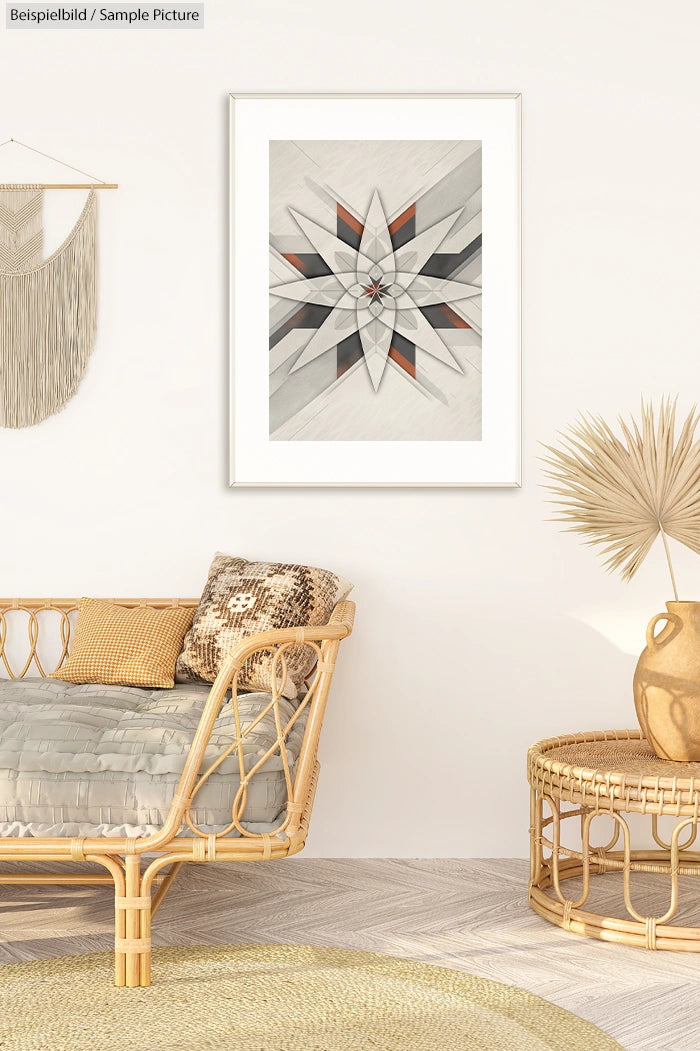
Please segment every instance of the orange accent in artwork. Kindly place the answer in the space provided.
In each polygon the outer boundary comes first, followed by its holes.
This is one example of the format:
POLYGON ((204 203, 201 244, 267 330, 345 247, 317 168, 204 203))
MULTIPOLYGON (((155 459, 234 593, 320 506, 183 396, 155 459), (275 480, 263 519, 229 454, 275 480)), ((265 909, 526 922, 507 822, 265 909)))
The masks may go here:
POLYGON ((364 226, 349 212, 344 208, 341 204, 337 203, 337 216, 355 232, 361 236, 364 230, 364 226))
POLYGON ((403 355, 392 346, 390 348, 388 356, 413 378, 416 379, 416 370, 415 365, 410 363, 403 355))
POLYGON ((282 253, 283 257, 302 273, 306 272, 305 271, 305 267, 303 261, 296 255, 292 253, 282 253))
POLYGON ((453 327, 463 329, 468 329, 472 327, 466 321, 446 304, 439 304, 439 308, 453 327))
POLYGON ((347 208, 344 208, 342 204, 338 204, 337 209, 337 218, 342 219, 344 223, 357 233, 362 236, 364 232, 365 228, 361 222, 351 215, 347 208))
POLYGON ((392 235, 406 223, 406 222, 415 217, 416 211, 416 205, 414 203, 396 218, 388 227, 390 235, 392 235))

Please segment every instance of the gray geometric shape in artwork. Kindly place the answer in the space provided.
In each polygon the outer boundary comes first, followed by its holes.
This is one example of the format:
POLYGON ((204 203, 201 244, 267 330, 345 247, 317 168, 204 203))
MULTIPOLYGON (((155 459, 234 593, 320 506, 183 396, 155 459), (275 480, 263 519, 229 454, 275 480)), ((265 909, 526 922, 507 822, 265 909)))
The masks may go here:
MULTIPOLYGON (((393 259, 393 248, 387 220, 376 189, 371 200, 370 206, 364 221, 364 227, 359 249, 360 254, 370 258, 374 263, 381 264, 378 277, 394 268, 393 259)), ((370 268, 370 276, 376 279, 373 270, 377 268, 370 268)))
POLYGON ((352 312, 344 309, 334 309, 315 333, 290 371, 294 373, 310 362, 335 346, 352 332, 358 330, 373 319, 368 309, 363 311, 366 316, 363 321, 359 316, 360 311, 356 309, 356 301, 353 301, 352 312), (350 323, 346 323, 349 317, 350 323))
POLYGON ((408 290, 397 296, 397 306, 402 309, 407 309, 411 303, 418 307, 435 304, 450 303, 482 294, 482 288, 476 285, 472 285, 446 279, 434 278, 423 275, 416 276, 398 271, 396 275, 396 285, 402 286, 408 290))
MULTIPOLYGON (((336 307, 340 309, 354 309, 356 297, 345 290, 341 279, 336 280, 336 276, 325 276, 314 278, 304 278, 280 285, 271 286, 270 292, 278 297, 291 299, 300 302, 313 303, 319 305, 336 307)), ((346 276, 354 279, 355 274, 349 275, 340 275, 340 279, 346 276)))
POLYGON ((339 238, 311 220, 306 218, 290 208, 290 213, 302 231, 341 283, 347 288, 357 280, 356 273, 360 266, 364 271, 369 271, 375 262, 357 252, 339 238))
POLYGON ((449 207, 467 201, 482 187, 482 151, 480 147, 436 183, 419 198, 417 212, 417 234, 432 226, 449 207))
POLYGON ((300 302, 314 303, 318 305, 335 306, 344 294, 344 287, 338 278, 334 275, 297 280, 270 286, 270 293, 279 297, 291 299, 300 302))
POLYGON ((408 242, 405 247, 392 254, 392 264, 399 271, 409 272, 416 276, 445 239, 463 210, 460 209, 435 224, 408 242))
POLYGON ((397 331, 419 347, 451 368, 461 372, 461 367, 452 353, 434 329, 419 310, 413 310, 411 314, 411 324, 409 328, 404 322, 404 314, 397 314, 395 320, 395 327, 397 331))
MULTIPOLYGON (((386 324, 383 320, 375 319, 360 330, 360 334, 364 356, 374 390, 378 390, 379 386, 386 364, 391 344, 393 332, 393 323, 386 324)), ((393 310, 386 312, 393 316, 393 310)))
POLYGON ((401 330, 407 330, 407 332, 415 332, 417 328, 417 322, 415 318, 415 312, 411 309, 407 310, 401 309, 397 301, 396 326, 399 329, 399 322, 401 326, 401 330))
POLYGON ((331 354, 324 357, 319 357, 306 368, 303 373, 295 373, 290 369, 284 381, 271 394, 269 404, 269 424, 270 432, 274 431, 326 390, 335 382, 337 373, 335 360, 331 354))

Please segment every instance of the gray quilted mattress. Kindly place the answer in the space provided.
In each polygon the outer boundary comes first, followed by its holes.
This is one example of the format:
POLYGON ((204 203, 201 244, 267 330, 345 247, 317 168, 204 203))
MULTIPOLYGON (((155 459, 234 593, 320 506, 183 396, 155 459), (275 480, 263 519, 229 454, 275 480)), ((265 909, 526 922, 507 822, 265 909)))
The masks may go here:
MULTIPOLYGON (((0 836, 144 835, 158 830, 164 822, 209 691, 206 685, 187 684, 159 690, 97 685, 75 685, 51 679, 30 678, 0 681, 0 836)), ((282 819, 287 796, 280 753, 272 756, 252 779, 242 824, 253 832, 272 832, 282 819)), ((191 812, 196 824, 207 833, 229 825, 234 797, 239 786, 238 761, 235 753, 213 774, 197 796, 191 812)), ((204 760, 207 766, 236 738, 230 700, 222 707, 204 760)), ((273 715, 268 714, 244 742, 248 770, 276 739, 273 715)), ((269 694, 240 694, 239 705, 243 725, 250 724, 270 699, 269 694)), ((305 718, 303 712, 287 740, 287 757, 293 768, 301 747, 305 718)), ((280 700, 280 713, 284 723, 293 713, 296 702, 280 700)))

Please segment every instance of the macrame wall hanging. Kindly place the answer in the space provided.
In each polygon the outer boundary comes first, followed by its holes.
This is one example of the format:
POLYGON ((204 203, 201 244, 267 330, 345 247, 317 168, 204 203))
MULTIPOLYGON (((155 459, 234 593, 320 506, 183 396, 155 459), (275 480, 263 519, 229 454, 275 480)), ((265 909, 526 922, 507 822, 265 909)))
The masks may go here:
MULTIPOLYGON (((19 428, 35 425, 60 410, 75 393, 82 378, 95 341, 97 309, 97 230, 96 189, 117 187, 95 179, 89 183, 0 183, 0 427, 19 428), (43 251, 43 200, 44 190, 88 189, 88 196, 78 220, 61 245, 45 258, 43 251)), ((42 156, 49 156, 10 138, 1 147, 13 143, 42 156)))

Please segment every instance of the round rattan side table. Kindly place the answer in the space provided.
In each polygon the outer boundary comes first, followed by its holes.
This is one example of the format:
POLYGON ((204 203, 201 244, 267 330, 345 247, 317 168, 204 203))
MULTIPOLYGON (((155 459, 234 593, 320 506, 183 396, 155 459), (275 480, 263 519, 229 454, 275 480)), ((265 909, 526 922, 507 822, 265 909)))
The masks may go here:
POLYGON ((638 729, 573 734, 541 740, 528 751, 528 779, 531 787, 529 904, 539 915, 565 929, 588 936, 644 948, 700 952, 700 926, 680 926, 671 924, 679 906, 679 877, 700 875, 700 853, 691 849, 697 837, 700 806, 700 763, 675 762, 658 758, 638 729), (590 893, 592 875, 621 871, 625 918, 608 917, 585 909, 590 893), (658 915, 644 915, 635 905, 633 873, 654 873, 666 881, 668 907, 658 915), (640 835, 639 819, 633 819, 633 829, 625 815, 648 815, 654 849, 633 849, 633 833, 640 835), (606 839, 612 834, 607 843, 594 847, 592 840, 607 817, 606 839), (576 899, 566 894, 566 879, 580 878, 576 899), (659 829, 659 817, 673 818, 671 832, 664 838, 659 829))

